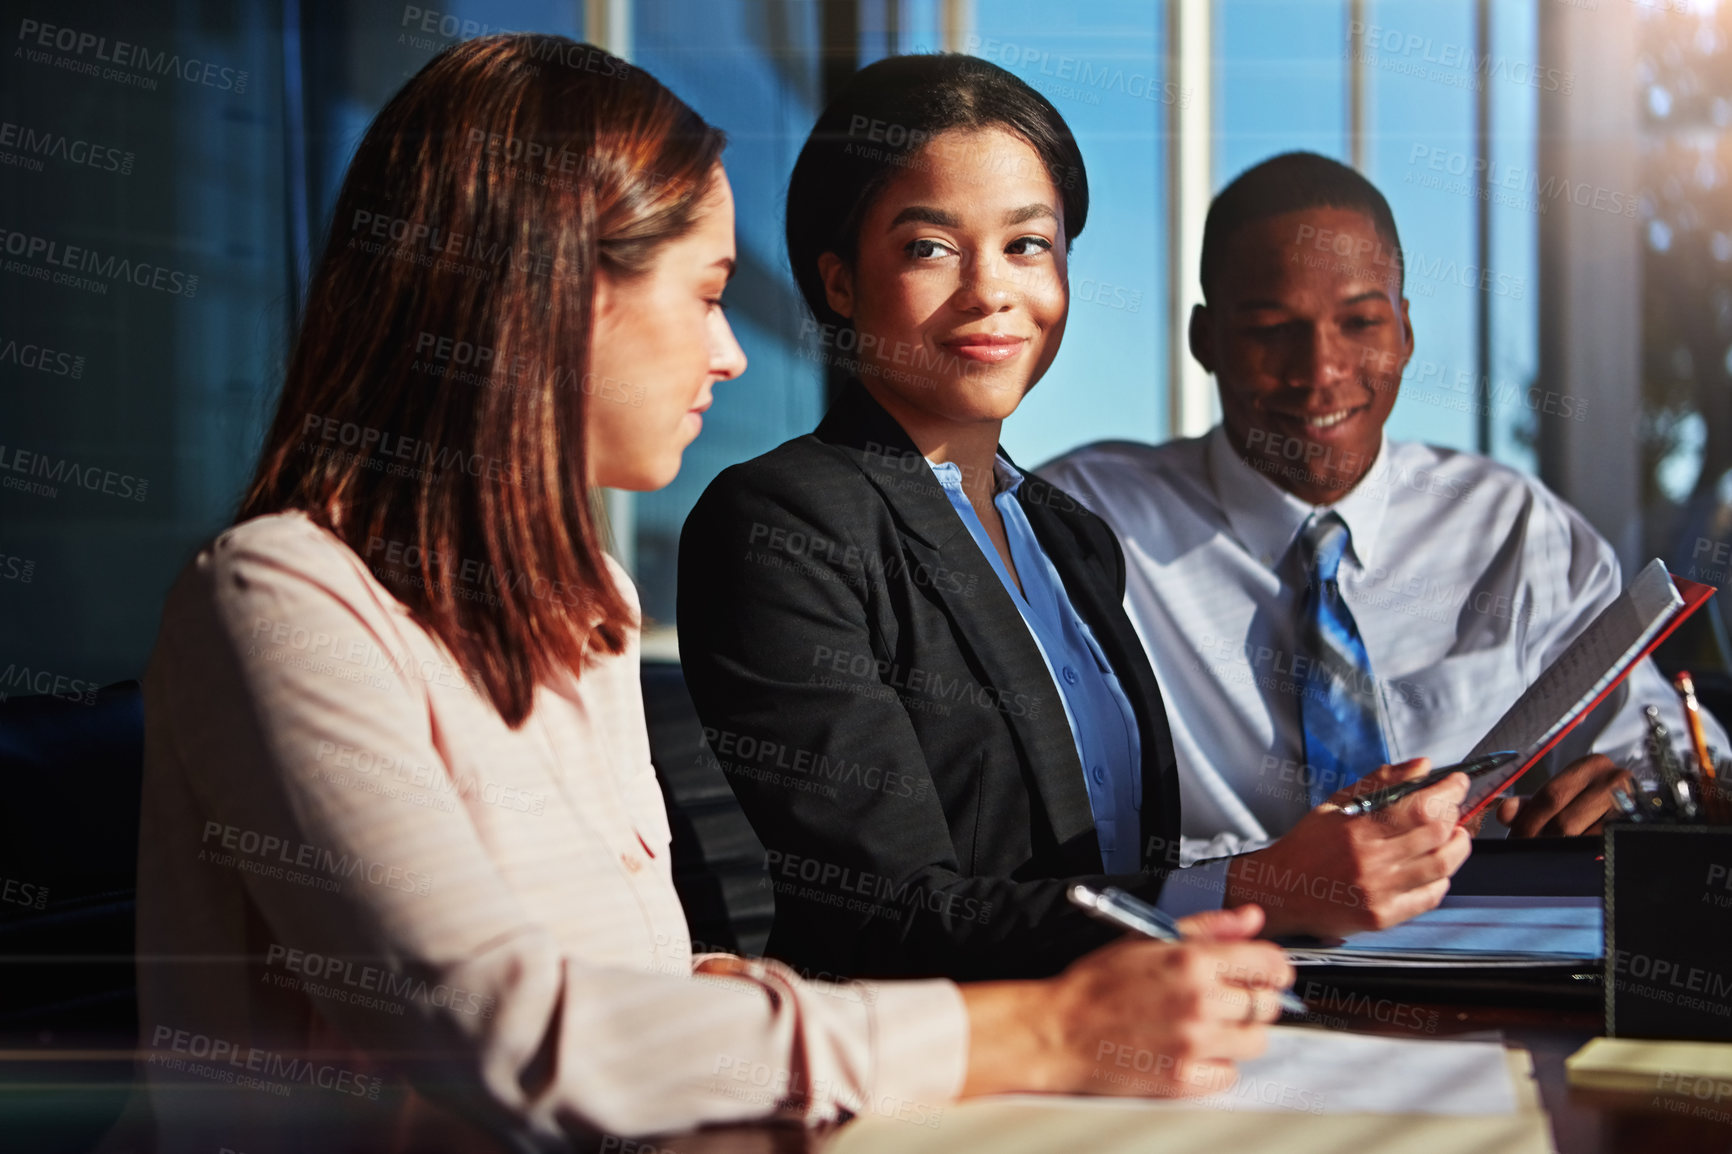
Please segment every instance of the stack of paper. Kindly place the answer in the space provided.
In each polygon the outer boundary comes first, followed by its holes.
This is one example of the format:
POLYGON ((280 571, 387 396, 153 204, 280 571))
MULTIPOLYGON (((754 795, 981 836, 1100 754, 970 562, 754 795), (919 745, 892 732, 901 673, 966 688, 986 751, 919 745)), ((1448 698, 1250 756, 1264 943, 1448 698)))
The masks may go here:
POLYGON ((1604 953, 1603 914, 1599 897, 1449 896, 1435 909, 1390 929, 1354 935, 1338 946, 1288 948, 1289 959, 1296 965, 1411 967, 1520 967, 1597 961, 1604 953))
MULTIPOLYGON (((1508 1115, 1518 1108, 1507 1053, 1500 1041, 1400 1038, 1299 1027, 1271 1027, 1269 1049, 1261 1057, 1238 1063, 1238 1081, 1226 1092, 1194 1099, 1145 1101, 1132 1098, 1102 1099, 1121 1108, 1180 1110, 1204 1109, 1319 1114, 1357 1114, 1508 1115)), ((1051 1099, 1017 1094, 998 1099, 1041 1105, 1051 1099)), ((1102 1064, 1102 1073, 1110 1076, 1115 1068, 1110 1060, 1102 1064)))
MULTIPOLYGON (((825 1154, 931 1154, 978 1151, 994 1154, 1044 1154, 1056 1150, 1086 1150, 1093 1154, 1129 1154, 1157 1149, 1165 1154, 1254 1154, 1260 1150, 1288 1154, 1458 1154, 1551 1154, 1550 1123, 1541 1108, 1528 1054, 1491 1042, 1393 1038, 1290 1027, 1271 1027, 1269 1050, 1263 1057, 1238 1064, 1239 1080, 1232 1089, 1209 1098, 1185 1100, 1018 1095, 976 1100, 949 1107, 923 1127, 890 1117, 864 1116, 841 1129, 825 1154)), ((1121 1072, 1136 1077, 1134 1059, 1122 1072, 1110 1053, 1096 1070, 1103 1080, 1121 1072)))

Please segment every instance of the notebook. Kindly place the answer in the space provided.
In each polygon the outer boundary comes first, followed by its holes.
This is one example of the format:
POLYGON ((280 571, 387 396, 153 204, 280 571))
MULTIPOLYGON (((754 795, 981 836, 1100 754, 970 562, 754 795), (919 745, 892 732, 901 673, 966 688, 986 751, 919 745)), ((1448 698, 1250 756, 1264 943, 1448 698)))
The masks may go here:
POLYGON ((1373 967, 1445 967, 1508 968, 1598 961, 1604 953, 1603 916, 1599 897, 1446 895, 1439 907, 1388 929, 1355 934, 1339 946, 1288 945, 1287 955, 1292 964, 1373 967))
POLYGON ((1732 1112, 1732 1043, 1695 1041, 1655 1041, 1639 1039, 1596 1037, 1565 1061, 1568 1084, 1588 1089, 1639 1093, 1666 1092, 1715 1102, 1732 1112))
POLYGON ((1475 779, 1462 806, 1464 822, 1479 812, 1545 755, 1625 678, 1638 662, 1649 655, 1678 625, 1712 596, 1716 588, 1670 575, 1660 559, 1652 560, 1517 700, 1469 753, 1469 760, 1496 750, 1515 749, 1524 754, 1504 772, 1475 779))

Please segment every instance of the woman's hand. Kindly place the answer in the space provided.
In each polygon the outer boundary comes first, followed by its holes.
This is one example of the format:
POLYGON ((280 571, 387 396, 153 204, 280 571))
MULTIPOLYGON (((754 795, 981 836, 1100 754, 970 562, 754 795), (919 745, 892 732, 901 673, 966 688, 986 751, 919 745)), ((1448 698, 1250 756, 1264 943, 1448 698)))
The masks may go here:
POLYGON ((1289 987, 1295 975, 1282 953, 1271 944, 1248 940, 1262 928, 1263 913, 1253 905, 1187 920, 1187 931, 1207 931, 1212 937, 1175 944, 1132 938, 1101 948, 1074 963, 1059 976, 1042 982, 988 983, 961 987, 970 1014, 971 1046, 964 1096, 1012 1091, 1170 1097, 1210 1093, 1231 1086, 1236 1076, 1232 1062, 1262 1054, 1268 1042, 1264 1025, 1280 1015, 1275 990, 1289 987))

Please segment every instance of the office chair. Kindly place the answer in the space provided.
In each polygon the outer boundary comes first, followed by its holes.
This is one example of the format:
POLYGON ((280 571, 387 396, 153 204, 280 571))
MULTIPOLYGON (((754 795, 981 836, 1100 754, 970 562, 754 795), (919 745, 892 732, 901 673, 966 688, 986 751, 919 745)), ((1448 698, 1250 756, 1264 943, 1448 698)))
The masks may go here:
POLYGON ((20 1087, 3 1095, 0 1147, 69 1153, 89 1150, 119 1113, 129 1093, 137 1031, 134 960, 134 902, 143 734, 142 698, 136 680, 103 687, 90 702, 51 696, 13 697, 0 703, 0 1047, 12 1052, 0 1068, 0 1088, 20 1087))
POLYGON ((769 885, 763 847, 744 815, 721 768, 708 748, 678 663, 644 661, 640 673, 652 757, 668 811, 671 829, 674 882, 686 911, 695 951, 716 950, 761 956, 773 916, 773 895, 769 885))

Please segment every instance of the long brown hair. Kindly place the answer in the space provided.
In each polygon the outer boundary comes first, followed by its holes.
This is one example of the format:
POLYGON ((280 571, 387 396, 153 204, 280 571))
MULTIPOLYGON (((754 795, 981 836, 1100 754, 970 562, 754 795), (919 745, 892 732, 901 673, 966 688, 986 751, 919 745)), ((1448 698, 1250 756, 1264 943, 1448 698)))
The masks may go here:
POLYGON ((364 136, 346 174, 293 348, 279 406, 237 520, 298 509, 343 539, 475 679, 507 722, 519 726, 531 708, 534 685, 561 667, 579 671, 592 650, 618 654, 636 622, 606 569, 601 532, 588 494, 584 432, 588 405, 621 402, 589 379, 589 351, 596 270, 624 279, 647 271, 658 247, 690 229, 726 138, 648 74, 590 45, 550 35, 513 34, 470 40, 434 58, 385 106, 364 136))

